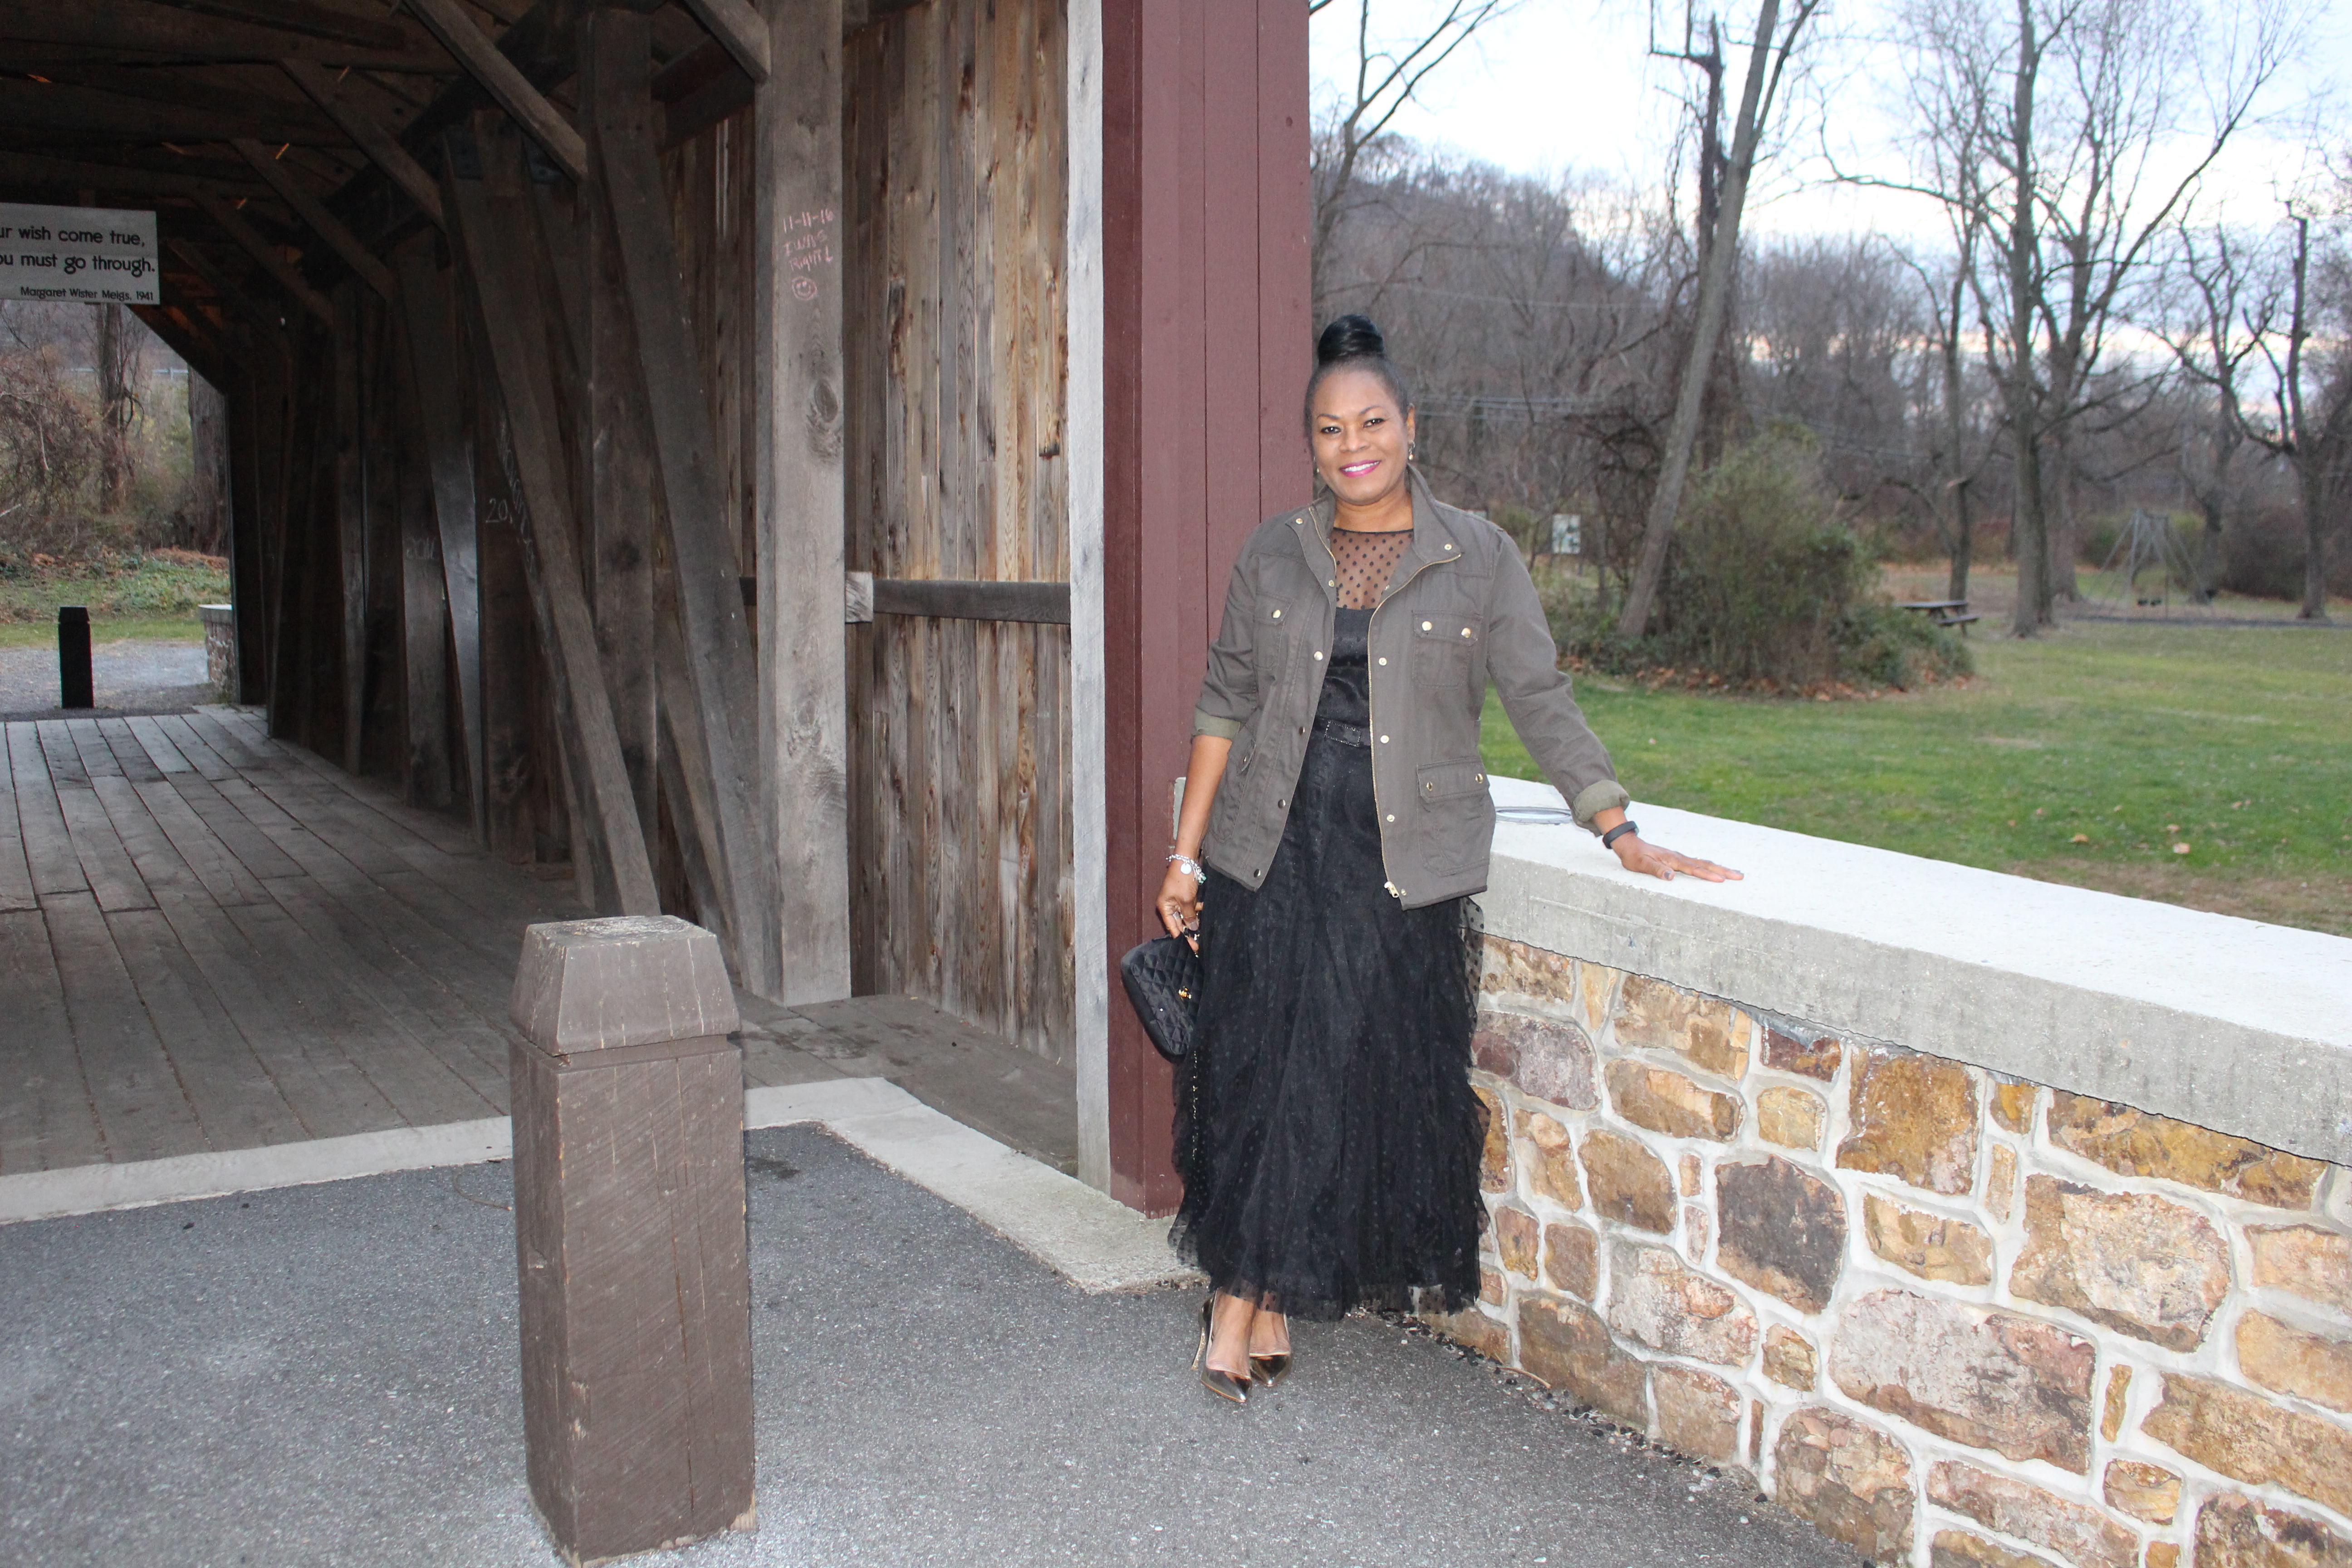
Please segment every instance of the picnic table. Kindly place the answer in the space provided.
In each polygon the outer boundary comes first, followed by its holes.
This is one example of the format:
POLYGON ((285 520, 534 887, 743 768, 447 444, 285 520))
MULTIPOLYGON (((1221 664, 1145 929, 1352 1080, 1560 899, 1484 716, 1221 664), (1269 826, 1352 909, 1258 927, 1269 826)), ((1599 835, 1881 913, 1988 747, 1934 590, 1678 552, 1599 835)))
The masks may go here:
POLYGON ((1967 626, 1981 618, 1979 615, 1969 613, 1967 598, 1940 600, 1900 602, 1896 607, 1926 614, 1934 625, 1945 627, 1958 626, 1965 637, 1967 626))

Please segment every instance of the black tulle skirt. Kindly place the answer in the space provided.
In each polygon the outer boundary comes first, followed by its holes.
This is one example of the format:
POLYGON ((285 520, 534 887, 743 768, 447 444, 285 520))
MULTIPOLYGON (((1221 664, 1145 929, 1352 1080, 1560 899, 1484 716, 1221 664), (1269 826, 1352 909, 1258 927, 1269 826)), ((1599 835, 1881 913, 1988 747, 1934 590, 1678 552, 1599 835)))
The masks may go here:
POLYGON ((1194 1047, 1178 1071, 1174 1152, 1185 1190, 1171 1239, 1221 1289, 1302 1318, 1334 1318, 1358 1306, 1457 1310, 1476 1293, 1484 1109, 1468 1083, 1477 960, 1475 905, 1466 898, 1409 910, 1385 892, 1369 752, 1318 733, 1309 747, 1283 840, 1263 886, 1255 892, 1213 870, 1202 891, 1203 989, 1194 1047))

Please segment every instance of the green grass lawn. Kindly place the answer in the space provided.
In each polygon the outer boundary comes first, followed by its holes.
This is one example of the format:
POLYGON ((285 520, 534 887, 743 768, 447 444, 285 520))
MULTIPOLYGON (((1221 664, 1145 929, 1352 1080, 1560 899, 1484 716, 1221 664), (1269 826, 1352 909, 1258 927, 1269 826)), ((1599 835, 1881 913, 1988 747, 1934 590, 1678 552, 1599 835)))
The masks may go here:
MULTIPOLYGON (((1979 676, 1959 687, 1837 702, 1748 700, 1648 689, 1600 679, 1580 679, 1578 695, 1635 799, 1967 864, 2352 936, 2352 631, 2077 623, 2035 641, 1971 637, 1979 676)), ((1497 703, 1489 699, 1483 740, 1490 771, 1508 776, 1539 776, 1497 703)))
POLYGON ((94 642, 131 637, 201 642, 204 631, 194 606, 204 603, 228 603, 230 589, 226 563, 178 551, 130 557, 116 564, 0 575, 0 647, 54 646, 58 607, 79 604, 90 609, 94 642))

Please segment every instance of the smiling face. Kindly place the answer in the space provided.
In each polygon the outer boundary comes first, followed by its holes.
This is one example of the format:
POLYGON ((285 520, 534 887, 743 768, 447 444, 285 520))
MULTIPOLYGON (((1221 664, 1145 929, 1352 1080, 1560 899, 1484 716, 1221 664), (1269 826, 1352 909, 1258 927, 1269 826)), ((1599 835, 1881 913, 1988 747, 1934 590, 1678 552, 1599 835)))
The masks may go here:
POLYGON ((1315 389, 1308 432, 1315 463, 1325 482, 1349 508, 1377 509, 1399 493, 1407 481, 1406 457, 1412 439, 1413 421, 1410 410, 1400 409, 1384 378, 1369 369, 1341 368, 1328 374, 1315 389))

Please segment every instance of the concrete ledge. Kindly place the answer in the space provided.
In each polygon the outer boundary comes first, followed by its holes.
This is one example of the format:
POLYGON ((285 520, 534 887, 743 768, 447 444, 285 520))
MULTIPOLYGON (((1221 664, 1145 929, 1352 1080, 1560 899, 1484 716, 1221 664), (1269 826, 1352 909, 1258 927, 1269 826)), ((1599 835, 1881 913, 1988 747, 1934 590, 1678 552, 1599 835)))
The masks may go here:
MULTIPOLYGON (((2052 884, 1641 804, 1633 809, 1646 837, 1744 870, 1743 883, 1632 878, 1589 836, 1571 827, 1501 824, 1489 890, 1480 899, 1487 933, 1596 961, 1864 1039, 1897 1043, 2025 1079, 2158 1112, 2311 1158, 2352 1164, 2352 940, 2052 884)), ((1558 792, 1532 781, 1493 780, 1497 805, 1559 805, 1558 792)))
MULTIPOLYGON (((1165 1221, 1147 1219, 1087 1185, 962 1125, 882 1078, 862 1078, 746 1091, 745 1129, 817 1122, 886 1167, 969 1213, 1088 1293, 1147 1289, 1198 1278, 1169 1248, 1165 1221)), ((403 1171, 478 1163, 511 1157, 509 1120, 493 1118, 224 1152, 0 1176, 0 1224, 46 1219, 403 1171)))

